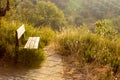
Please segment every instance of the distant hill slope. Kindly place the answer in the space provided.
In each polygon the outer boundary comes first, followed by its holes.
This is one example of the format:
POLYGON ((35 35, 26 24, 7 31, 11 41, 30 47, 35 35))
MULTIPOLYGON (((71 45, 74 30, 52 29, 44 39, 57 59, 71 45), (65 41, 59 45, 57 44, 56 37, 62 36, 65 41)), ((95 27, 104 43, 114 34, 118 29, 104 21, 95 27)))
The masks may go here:
POLYGON ((71 0, 47 0, 45 1, 50 1, 56 4, 59 8, 63 10, 65 14, 67 19, 68 19, 68 22, 71 18, 71 22, 72 21, 77 24, 80 24, 84 22, 91 22, 89 21, 93 22, 99 19, 110 18, 112 18, 120 15, 120 0, 73 0, 75 1, 71 0))

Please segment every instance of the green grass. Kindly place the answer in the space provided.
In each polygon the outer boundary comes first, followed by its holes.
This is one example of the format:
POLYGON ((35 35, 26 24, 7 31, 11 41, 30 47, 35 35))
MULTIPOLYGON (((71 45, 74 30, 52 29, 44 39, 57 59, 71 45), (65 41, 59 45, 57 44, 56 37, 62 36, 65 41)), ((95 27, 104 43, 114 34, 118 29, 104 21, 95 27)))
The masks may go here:
POLYGON ((0 50, 1 54, 0 56, 4 58, 5 59, 11 59, 8 61, 17 62, 24 65, 28 66, 32 65, 30 66, 42 64, 42 61, 43 63, 45 59, 45 55, 43 49, 46 45, 48 45, 54 36, 55 33, 54 32, 51 28, 47 27, 43 27, 38 29, 39 28, 35 28, 31 25, 27 23, 25 23, 25 26, 26 32, 24 33, 25 39, 23 42, 25 43, 20 43, 20 47, 21 47, 23 47, 28 39, 29 37, 33 37, 36 36, 40 37, 39 49, 37 50, 26 50, 22 48, 22 49, 20 48, 20 49, 17 54, 15 51, 15 32, 22 24, 21 22, 9 21, 8 21, 3 18, 2 18, 1 22, 0 35, 1 39, 0 37, 0 50))
POLYGON ((39 31, 38 35, 39 34, 41 39, 40 40, 40 47, 42 48, 48 45, 49 43, 50 45, 50 42, 54 39, 55 35, 55 31, 54 31, 48 26, 43 26, 45 27, 40 27, 42 28, 38 29, 39 31))
POLYGON ((40 63, 41 65, 44 59, 45 61, 45 57, 43 49, 34 50, 30 49, 23 49, 19 50, 19 51, 14 58, 18 65, 19 64, 20 64, 24 66, 29 67, 40 66, 40 63))
POLYGON ((120 41, 118 37, 116 41, 111 41, 111 39, 103 37, 101 37, 95 33, 93 33, 83 26, 84 27, 76 28, 78 29, 74 28, 70 28, 63 31, 59 33, 57 38, 56 40, 58 41, 56 41, 58 45, 56 45, 60 47, 58 49, 64 57, 65 54, 65 56, 74 55, 81 64, 81 62, 84 63, 95 63, 101 65, 110 65, 109 67, 111 68, 114 73, 119 73, 120 71, 120 45, 119 47, 120 41))
MULTIPOLYGON (((22 25, 22 23, 20 22, 8 21, 4 19, 2 19, 2 24, 0 30, 0 48, 1 56, 5 57, 7 59, 13 60, 13 61, 23 65, 26 66, 36 66, 42 64, 43 61, 44 63, 45 57, 43 49, 44 47, 53 42, 54 42, 56 46, 55 47, 59 50, 61 55, 65 56, 69 56, 72 55, 82 64, 90 63, 94 63, 100 65, 109 65, 109 67, 114 74, 119 74, 120 72, 120 39, 116 33, 115 36, 116 39, 112 39, 105 36, 106 37, 97 34, 98 33, 94 33, 89 30, 86 25, 82 25, 80 28, 76 28, 69 26, 69 28, 67 28, 60 32, 56 32, 56 35, 55 32, 48 26, 47 26, 39 28, 34 28, 32 25, 25 23, 26 32, 25 33, 25 39, 24 43, 30 36, 39 36, 40 38, 40 42, 39 46, 40 46, 38 50, 31 50, 21 49, 17 52, 19 53, 15 53, 15 31, 18 30, 16 29, 22 25)), ((26 45, 22 43, 21 42, 20 46, 26 45)))

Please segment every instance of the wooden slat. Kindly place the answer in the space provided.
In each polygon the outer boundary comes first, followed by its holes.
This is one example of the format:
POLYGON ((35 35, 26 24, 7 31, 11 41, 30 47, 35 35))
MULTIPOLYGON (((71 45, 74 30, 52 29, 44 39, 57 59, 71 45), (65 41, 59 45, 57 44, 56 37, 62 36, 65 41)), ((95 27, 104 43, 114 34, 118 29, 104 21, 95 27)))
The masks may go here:
POLYGON ((31 42, 28 44, 30 44, 29 47, 30 49, 34 48, 34 41, 35 41, 34 37, 32 37, 31 42))
POLYGON ((29 38, 24 48, 25 48, 29 49, 27 48, 32 49, 37 49, 38 47, 39 42, 40 38, 41 37, 29 37, 29 38))
POLYGON ((24 34, 25 30, 24 24, 19 28, 17 30, 17 38, 20 39, 23 34, 24 34))
POLYGON ((35 40, 34 48, 36 48, 37 50, 39 43, 40 37, 36 37, 36 42, 35 40))
POLYGON ((24 48, 28 48, 32 39, 32 37, 29 37, 28 41, 26 42, 28 43, 26 43, 24 48))

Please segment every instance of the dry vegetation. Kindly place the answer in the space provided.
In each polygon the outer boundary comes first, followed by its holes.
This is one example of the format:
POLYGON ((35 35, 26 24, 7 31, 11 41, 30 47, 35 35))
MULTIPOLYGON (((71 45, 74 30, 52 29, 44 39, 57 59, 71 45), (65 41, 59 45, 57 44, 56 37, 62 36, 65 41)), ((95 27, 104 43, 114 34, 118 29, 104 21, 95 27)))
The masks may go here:
MULTIPOLYGON (((37 0, 19 0, 15 2, 13 1, 15 0, 10 0, 10 5, 8 5, 12 8, 6 14, 4 17, 0 17, 0 57, 1 63, 5 61, 17 62, 26 66, 32 65, 32 67, 34 62, 35 64, 33 65, 38 65, 42 63, 45 59, 45 57, 43 49, 46 45, 53 43, 55 44, 54 48, 55 47, 63 57, 64 68, 65 76, 66 80, 80 80, 78 79, 85 80, 119 80, 120 78, 120 22, 119 24, 120 20, 119 14, 120 10, 118 6, 119 6, 119 1, 117 0, 116 1, 110 0, 111 1, 105 0, 98 0, 100 1, 93 0, 89 0, 89 3, 84 0, 64 0, 56 2, 56 0, 50 0, 56 4, 54 4, 50 2, 46 2, 47 0, 46 1, 40 0, 37 2, 37 0), (16 58, 15 45, 15 30, 23 23, 24 23, 26 27, 25 39, 28 39, 29 36, 38 36, 41 38, 40 41, 40 46, 38 51, 29 51, 21 50, 17 53, 19 53, 18 58, 16 58), (82 23, 90 24, 92 24, 88 26, 82 23), (92 30, 90 30, 91 26, 92 25, 92 30), (91 22, 96 22, 97 23, 93 23, 91 22), (55 6, 57 5, 58 7, 55 6)), ((1 9, 5 7, 6 5, 5 6, 6 1, 2 0, 0 2, 4 4, 0 7, 1 9)), ((23 45, 25 44, 20 44, 23 45)))
POLYGON ((65 70, 65 75, 69 76, 66 78, 74 78, 75 76, 75 79, 81 77, 82 80, 82 77, 86 75, 87 77, 86 76, 85 80, 91 79, 89 80, 112 80, 116 78, 118 78, 119 80, 120 64, 120 54, 119 56, 120 51, 119 48, 120 48, 119 44, 120 44, 119 38, 118 36, 115 40, 115 35, 112 35, 112 34, 117 32, 112 31, 110 31, 114 29, 107 29, 107 33, 104 29, 107 24, 103 21, 98 21, 96 27, 97 29, 99 24, 103 25, 100 27, 99 28, 98 32, 94 33, 92 32, 84 25, 79 28, 75 28, 69 27, 68 29, 64 30, 58 34, 58 36, 56 40, 56 48, 58 45, 58 51, 59 49, 60 53, 63 57, 63 61, 66 65, 67 63, 65 70), (119 76, 117 76, 118 74, 119 76))

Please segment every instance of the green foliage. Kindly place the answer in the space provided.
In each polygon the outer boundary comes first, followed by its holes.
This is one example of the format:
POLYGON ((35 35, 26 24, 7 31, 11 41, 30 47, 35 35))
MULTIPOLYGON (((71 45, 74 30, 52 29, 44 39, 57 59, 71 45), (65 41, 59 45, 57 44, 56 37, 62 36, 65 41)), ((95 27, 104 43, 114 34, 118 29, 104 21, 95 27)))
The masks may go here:
POLYGON ((80 45, 80 41, 79 40, 84 36, 80 34, 89 34, 89 30, 88 30, 84 32, 84 30, 87 28, 84 29, 83 26, 80 27, 83 28, 83 29, 77 28, 78 29, 71 27, 70 29, 70 27, 62 32, 61 32, 59 36, 57 36, 58 38, 58 43, 60 44, 61 48, 62 51, 63 49, 63 55, 68 55, 72 53, 76 53, 79 52, 80 48, 79 43, 80 45), (64 51, 65 49, 65 53, 64 51))
POLYGON ((114 39, 115 41, 117 32, 116 30, 112 28, 112 25, 110 21, 108 20, 100 20, 102 21, 97 21, 95 25, 96 25, 95 29, 96 27, 96 33, 102 37, 106 37, 112 40, 114 39))
MULTIPOLYGON (((16 43, 15 36, 15 31, 20 27, 22 23, 21 22, 9 21, 8 21, 4 19, 2 19, 1 21, 2 25, 1 23, 0 34, 1 38, 0 39, 0 47, 1 57, 2 55, 4 59, 8 59, 10 61, 18 62, 24 65, 29 66, 36 66, 40 64, 45 60, 45 56, 43 51, 43 47, 42 49, 40 48, 37 50, 26 50, 22 48, 20 48, 20 52, 19 50, 17 54, 15 51, 15 41, 16 43)), ((30 25, 26 23, 25 26, 26 30, 25 35, 25 41, 24 41, 26 44, 26 39, 27 41, 29 37, 32 36, 41 36, 37 34, 40 33, 38 32, 40 31, 34 28, 30 25)), ((21 46, 26 45, 22 43, 21 42, 20 47, 23 47, 21 46)))
POLYGON ((47 26, 45 25, 50 25, 51 27, 52 28, 56 30, 58 30, 62 28, 60 27, 64 27, 66 23, 65 16, 64 18, 64 13, 52 3, 51 2, 39 1, 35 4, 34 4, 30 1, 25 1, 21 3, 17 6, 16 12, 16 16, 17 18, 18 19, 23 22, 27 22, 26 21, 32 24, 36 27, 43 26, 41 25, 47 26))
POLYGON ((60 46, 58 50, 61 52, 63 52, 62 55, 67 55, 67 56, 71 55, 76 57, 78 61, 82 62, 82 63, 84 62, 91 63, 93 62, 97 64, 105 65, 109 64, 112 66, 108 66, 114 68, 112 69, 114 73, 120 72, 119 71, 120 65, 119 60, 116 60, 117 57, 118 59, 120 55, 119 54, 120 50, 118 49, 120 48, 119 44, 119 40, 117 41, 111 41, 111 39, 103 37, 100 37, 100 36, 96 34, 91 32, 83 26, 83 27, 75 29, 76 28, 73 28, 65 30, 59 34, 57 41, 58 39, 58 46, 60 46))
POLYGON ((25 36, 27 40, 29 36, 39 36, 40 38, 40 44, 39 44, 41 48, 43 48, 49 44, 54 38, 55 37, 55 33, 54 30, 52 30, 50 26, 41 26, 40 28, 36 28, 32 27, 32 25, 25 24, 27 25, 25 25, 26 27, 26 34, 25 32, 26 35, 25 36))
MULTIPOLYGON (((15 42, 15 29, 17 29, 17 24, 15 22, 11 22, 10 24, 10 22, 5 20, 6 19, 2 19, 1 21, 2 25, 1 23, 0 34, 1 38, 0 39, 0 45, 3 47, 0 47, 2 51, 0 52, 3 52, 4 55, 6 55, 13 57, 14 55, 14 50, 15 44, 14 46, 15 42), (12 50, 12 48, 13 48, 13 49, 12 50), (4 53, 5 53, 6 54, 4 54, 4 53)), ((18 25, 19 25, 19 24, 18 23, 18 25)))
POLYGON ((67 19, 68 23, 70 24, 74 24, 78 26, 80 26, 82 22, 81 19, 81 15, 79 15, 79 11, 80 13, 82 9, 81 2, 81 0, 73 0, 75 1, 71 0, 67 0, 69 1, 66 3, 66 6, 64 10, 63 10, 67 19))
POLYGON ((88 0, 90 1, 82 0, 61 0, 63 1, 59 0, 48 0, 46 1, 50 1, 56 4, 58 7, 59 8, 62 10, 63 10, 64 13, 66 18, 70 25, 71 23, 74 24, 75 24, 79 26, 78 22, 77 24, 76 22, 76 18, 80 17, 79 18, 80 23, 85 23, 90 24, 88 23, 93 23, 98 20, 104 19, 108 19, 115 18, 113 17, 119 16, 120 9, 119 6, 120 1, 118 0, 98 0, 100 1, 94 0, 88 0))
POLYGON ((120 72, 120 59, 117 58, 113 58, 111 62, 111 66, 113 71, 115 74, 119 72, 120 72))
POLYGON ((53 40, 55 36, 55 32, 48 26, 44 27, 42 27, 39 29, 39 33, 38 33, 40 36, 40 47, 43 47, 47 45, 53 40))
POLYGON ((46 60, 45 59, 44 51, 42 49, 36 50, 34 50, 30 49, 32 50, 22 49, 20 50, 19 51, 14 58, 17 63, 20 64, 21 64, 27 67, 31 67, 38 66, 44 61, 42 60, 46 60))
MULTIPOLYGON (((120 21, 119 17, 115 18, 111 20, 106 20, 103 18, 111 18, 115 16, 119 15, 120 10, 118 6, 119 6, 119 0, 113 1, 111 0, 110 1, 106 0, 102 1, 102 0, 98 1, 90 0, 87 2, 84 0, 73 0, 75 1, 69 0, 46 0, 46 3, 44 0, 40 0, 37 2, 26 0, 18 1, 10 0, 10 4, 11 10, 7 13, 5 18, 8 20, 3 19, 1 20, 0 31, 0 59, 2 55, 6 59, 11 58, 8 60, 13 60, 16 62, 18 62, 23 65, 28 66, 38 65, 42 63, 42 62, 45 58, 43 50, 44 46, 48 45, 51 41, 53 41, 58 44, 61 54, 67 56, 71 55, 75 57, 79 62, 86 63, 94 63, 102 65, 110 65, 111 69, 110 74, 107 76, 111 76, 111 80, 113 79, 113 76, 112 71, 116 74, 120 72, 120 58, 119 60, 120 54, 120 40, 117 36, 117 29, 120 33, 119 22, 120 21), (15 31, 22 23, 20 22, 24 22, 26 30, 25 35, 25 40, 26 40, 31 36, 39 36, 40 38, 40 48, 37 50, 28 50, 22 49, 17 53, 15 53, 15 31), (88 23, 93 22, 99 19, 103 19, 105 20, 100 20, 96 22, 95 27, 96 33, 92 33, 91 31, 86 28, 86 25, 83 25, 79 28, 74 28, 70 26, 67 26, 70 28, 65 29, 57 34, 57 38, 55 34, 55 32, 51 29, 59 30, 65 26, 67 22, 64 16, 64 13, 70 24, 75 24, 78 26, 82 24, 83 22, 87 22, 88 23), (48 1, 51 1, 55 3, 55 4, 54 4, 48 1), (59 8, 56 7, 56 3, 59 8), (61 8, 63 12, 60 10, 61 8), (25 22, 29 22, 29 24, 27 23, 25 22), (17 5, 15 4, 20 3, 17 5), (32 27, 35 26, 36 28, 32 27)), ((1 0, 2 4, 2 6, 0 2, 0 8, 5 7, 6 1, 2 0, 1 0)), ((25 44, 21 43, 21 47, 25 44)))
POLYGON ((39 19, 37 15, 37 17, 39 20, 39 24, 46 25, 51 25, 52 28, 55 29, 59 30, 60 28, 65 26, 66 20, 65 20, 63 12, 60 10, 53 4, 49 2, 45 2, 42 1, 38 2, 37 11, 36 9, 37 12, 35 13, 39 13, 38 16, 39 14, 39 19))
POLYGON ((52 39, 54 38, 55 34, 55 33, 49 26, 38 28, 40 29, 36 28, 35 28, 31 25, 26 23, 25 26, 26 31, 24 35, 25 39, 24 44, 22 43, 21 42, 20 47, 24 46, 26 42, 30 36, 36 36, 40 37, 40 42, 39 47, 41 48, 43 48, 36 51, 34 50, 27 50, 21 49, 20 52, 16 53, 15 52, 15 31, 20 27, 22 23, 21 22, 9 21, 8 21, 4 19, 1 20, 2 24, 0 30, 1 30, 0 35, 3 38, 0 38, 0 46, 1 46, 0 48, 1 56, 4 56, 9 57, 16 62, 16 61, 22 64, 27 66, 29 65, 33 66, 32 64, 36 65, 42 62, 43 62, 43 61, 45 58, 43 50, 42 50, 45 46, 49 44, 52 39))

